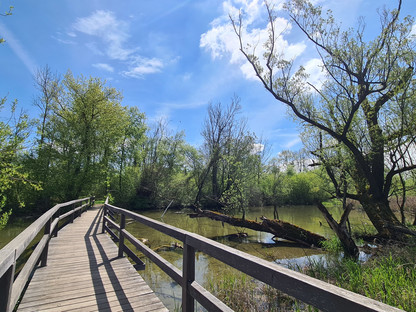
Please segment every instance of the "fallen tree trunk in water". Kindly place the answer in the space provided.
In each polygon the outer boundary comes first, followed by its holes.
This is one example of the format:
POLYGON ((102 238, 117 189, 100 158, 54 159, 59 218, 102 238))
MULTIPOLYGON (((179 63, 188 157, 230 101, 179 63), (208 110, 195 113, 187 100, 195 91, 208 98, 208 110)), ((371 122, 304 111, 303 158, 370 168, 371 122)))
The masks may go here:
POLYGON ((261 216, 261 222, 245 219, 233 217, 228 215, 208 210, 199 210, 197 213, 188 215, 192 218, 203 217, 207 217, 213 220, 224 222, 234 226, 242 227, 258 231, 267 232, 272 234, 277 237, 292 241, 310 247, 320 247, 322 242, 326 240, 323 236, 310 232, 295 225, 279 220, 271 220, 261 216))

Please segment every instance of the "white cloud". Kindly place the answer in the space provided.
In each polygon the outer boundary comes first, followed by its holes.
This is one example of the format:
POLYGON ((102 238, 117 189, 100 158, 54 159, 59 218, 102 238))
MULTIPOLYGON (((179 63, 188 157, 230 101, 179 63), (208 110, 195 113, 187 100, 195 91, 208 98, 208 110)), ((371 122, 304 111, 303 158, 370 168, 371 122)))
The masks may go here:
POLYGON ((114 68, 108 64, 102 63, 95 63, 97 64, 93 64, 92 66, 98 69, 105 70, 103 71, 113 72, 114 70, 114 68))
POLYGON ((264 144, 258 143, 254 143, 252 147, 251 154, 257 154, 263 152, 264 148, 265 148, 264 144))
POLYGON ((412 27, 410 34, 412 36, 416 36, 416 25, 415 23, 412 27))
POLYGON ((326 79, 325 73, 323 70, 323 64, 321 59, 317 58, 313 58, 306 62, 304 66, 306 72, 309 76, 308 82, 312 84, 316 89, 320 90, 323 84, 326 79))
POLYGON ((122 72, 125 76, 137 78, 141 78, 146 74, 150 74, 160 72, 164 66, 161 60, 154 58, 149 59, 140 57, 137 57, 132 63, 131 68, 127 71, 122 72))
MULTIPOLYGON (((201 35, 200 43, 200 47, 210 52, 213 59, 220 58, 227 56, 230 57, 230 63, 239 65, 242 72, 247 79, 255 79, 255 75, 252 67, 246 60, 240 50, 240 44, 230 21, 229 14, 237 21, 240 10, 243 16, 242 36, 244 41, 243 48, 247 48, 248 53, 253 53, 259 57, 262 66, 266 65, 263 56, 265 52, 265 44, 269 37, 269 29, 270 25, 266 23, 267 17, 263 1, 255 0, 229 0, 223 2, 223 14, 211 22, 211 29, 201 35)), ((285 34, 289 33, 292 27, 288 20, 278 17, 274 23, 275 34, 280 36, 275 37, 275 51, 282 54, 286 59, 294 59, 304 52, 306 48, 306 44, 302 42, 294 43, 289 43, 284 37, 285 34)), ((279 3, 275 8, 279 9, 279 3)))

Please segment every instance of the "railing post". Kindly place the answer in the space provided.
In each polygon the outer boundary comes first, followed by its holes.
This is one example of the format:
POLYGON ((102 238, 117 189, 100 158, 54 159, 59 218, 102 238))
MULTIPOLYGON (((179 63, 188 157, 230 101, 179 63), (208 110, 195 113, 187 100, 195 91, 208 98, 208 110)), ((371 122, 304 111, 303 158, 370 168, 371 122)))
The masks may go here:
POLYGON ((107 211, 106 205, 104 203, 103 207, 102 222, 102 232, 100 233, 105 233, 105 218, 107 211))
POLYGON ((121 217, 120 223, 119 238, 119 245, 118 256, 119 258, 123 257, 124 241, 124 236, 123 232, 122 232, 125 227, 125 216, 122 212, 121 217))
POLYGON ((183 282, 182 289, 182 311, 187 312, 194 312, 194 299, 189 292, 189 288, 190 284, 194 281, 195 277, 195 250, 192 246, 188 245, 185 238, 184 244, 183 255, 183 279, 182 284, 183 282))
POLYGON ((71 217, 71 223, 75 222, 74 221, 74 217, 75 219, 74 214, 75 216, 74 208, 75 210, 75 204, 73 204, 72 207, 73 214, 72 212, 71 217))
MULTIPOLYGON (((43 267, 47 265, 48 250, 49 244, 49 240, 48 240, 41 255, 41 267, 43 267)), ((44 234, 46 235, 50 235, 51 223, 51 219, 49 219, 45 225, 44 234)))
POLYGON ((13 264, 8 268, 4 275, 0 277, 0 311, 3 311, 7 312, 12 311, 14 307, 10 307, 10 303, 13 285, 16 263, 16 252, 15 250, 13 264))

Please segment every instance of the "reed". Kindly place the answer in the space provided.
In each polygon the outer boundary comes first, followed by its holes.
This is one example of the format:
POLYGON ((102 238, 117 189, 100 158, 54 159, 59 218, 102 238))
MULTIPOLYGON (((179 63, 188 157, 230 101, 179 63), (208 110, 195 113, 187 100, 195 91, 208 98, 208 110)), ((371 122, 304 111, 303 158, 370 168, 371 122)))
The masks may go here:
MULTIPOLYGON (((297 266, 292 268, 319 279, 407 311, 416 311, 416 247, 408 247, 390 245, 385 247, 364 263, 354 261, 350 259, 344 259, 335 253, 329 253, 326 259, 315 260, 311 258, 308 264, 304 267, 297 266)), ((301 302, 269 286, 259 282, 240 272, 233 270, 228 270, 219 276, 208 278, 207 288, 216 296, 236 311, 317 311, 316 309, 301 302)), ((335 241, 329 243, 328 249, 337 250, 337 245, 335 241)))

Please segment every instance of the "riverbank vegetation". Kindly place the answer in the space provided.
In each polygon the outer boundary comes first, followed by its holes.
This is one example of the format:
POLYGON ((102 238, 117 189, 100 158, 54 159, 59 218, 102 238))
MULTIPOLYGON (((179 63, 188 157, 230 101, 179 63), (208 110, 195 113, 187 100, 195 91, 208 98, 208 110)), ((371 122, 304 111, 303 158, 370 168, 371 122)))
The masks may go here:
MULTIPOLYGON (((416 272, 415 267, 416 247, 406 248, 399 245, 389 245, 388 248, 378 249, 366 262, 358 262, 351 259, 340 257, 335 247, 327 256, 315 261, 312 257, 301 267, 295 264, 288 266, 311 276, 382 302, 402 309, 406 311, 416 311, 416 272)), ((315 311, 315 309, 257 281, 242 273, 235 271, 230 269, 219 276, 214 277, 206 283, 209 290, 236 311, 315 311)))

